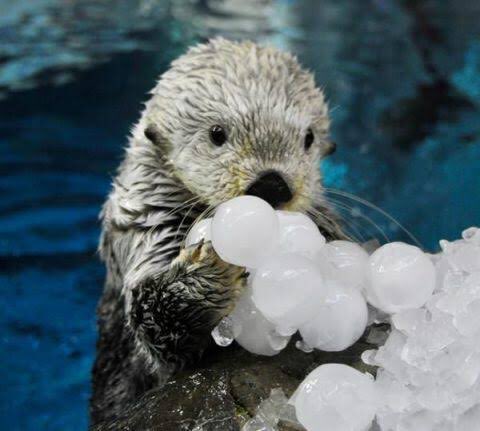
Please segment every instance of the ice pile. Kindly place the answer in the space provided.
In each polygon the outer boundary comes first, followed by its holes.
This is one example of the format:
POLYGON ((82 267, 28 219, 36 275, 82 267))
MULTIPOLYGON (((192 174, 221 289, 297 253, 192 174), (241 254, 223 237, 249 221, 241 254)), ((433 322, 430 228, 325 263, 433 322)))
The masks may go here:
POLYGON ((472 228, 464 231, 462 240, 452 242, 440 241, 442 252, 431 257, 435 264, 437 279, 435 291, 422 308, 400 310, 391 316, 392 330, 384 346, 375 351, 366 351, 362 356, 365 362, 379 367, 376 380, 381 402, 377 415, 377 421, 381 430, 388 431, 412 430, 433 431, 480 431, 480 229, 472 228))
MULTIPOLYGON (((234 339, 246 349, 256 354, 275 355, 287 345, 291 336, 298 330, 303 340, 299 347, 306 350, 341 351, 356 342, 368 324, 380 316, 390 322, 392 328, 383 346, 378 349, 364 352, 362 358, 366 363, 379 367, 376 378, 340 364, 324 364, 307 376, 290 401, 294 407, 298 421, 309 431, 366 431, 372 429, 387 431, 480 431, 480 229, 472 228, 465 231, 462 240, 453 242, 441 241, 442 252, 437 255, 427 255, 416 247, 402 243, 390 243, 377 248, 370 256, 360 245, 345 241, 326 242, 314 223, 303 214, 274 211, 266 202, 254 197, 240 197, 221 205, 213 218, 193 227, 186 240, 188 246, 203 238, 210 239, 217 253, 227 262, 246 267, 250 273, 249 287, 230 316, 222 320, 212 334, 218 345, 228 345, 234 339), (373 311, 369 316, 367 301, 373 311)), ((250 421, 244 429, 253 431, 257 423, 266 423, 262 430, 275 430, 275 420, 271 416, 267 427, 265 416, 250 421)))
POLYGON ((371 256, 359 245, 348 241, 326 241, 313 221, 303 214, 283 211, 276 211, 265 201, 253 196, 241 196, 219 206, 213 219, 204 220, 193 227, 185 241, 188 246, 203 239, 212 240, 213 247, 222 259, 233 264, 246 267, 250 273, 249 289, 239 300, 235 310, 212 333, 219 345, 228 345, 234 339, 247 350, 257 354, 275 355, 286 346, 292 334, 299 331, 303 339, 302 348, 307 350, 314 348, 326 351, 341 351, 355 343, 364 332, 368 321, 367 300, 385 313, 422 306, 431 295, 435 284, 435 269, 430 259, 417 247, 399 243, 391 243, 377 249, 371 256))
POLYGON ((186 240, 186 245, 194 244, 203 238, 211 240, 214 248, 222 259, 230 263, 246 267, 250 273, 249 288, 239 300, 235 309, 212 333, 218 345, 227 345, 234 340, 254 354, 275 355, 286 346, 292 334, 299 330, 307 346, 330 351, 342 350, 353 344, 364 333, 368 316, 366 301, 361 291, 366 285, 365 271, 368 255, 359 245, 345 241, 335 241, 328 244, 313 221, 303 214, 283 211, 276 211, 263 200, 252 196, 243 196, 222 204, 217 210, 213 219, 204 220, 193 227, 186 240))

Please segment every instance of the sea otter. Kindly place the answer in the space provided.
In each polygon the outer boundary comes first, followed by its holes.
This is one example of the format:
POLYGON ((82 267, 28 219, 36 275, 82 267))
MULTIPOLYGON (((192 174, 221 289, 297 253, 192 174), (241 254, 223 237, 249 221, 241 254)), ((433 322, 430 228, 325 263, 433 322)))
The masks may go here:
POLYGON ((329 123, 328 110, 323 94, 315 85, 312 74, 302 68, 293 55, 268 47, 262 47, 250 42, 238 42, 217 39, 194 47, 172 63, 171 68, 160 77, 130 138, 126 152, 101 215, 103 226, 99 249, 107 269, 105 288, 98 307, 98 331, 97 355, 93 371, 93 395, 91 401, 91 423, 117 416, 127 404, 146 391, 165 382, 171 374, 198 359, 209 342, 211 330, 232 308, 245 283, 245 269, 225 263, 217 256, 208 242, 186 248, 182 245, 186 234, 196 219, 230 198, 244 194, 258 195, 276 208, 313 213, 321 230, 330 238, 341 236, 341 229, 323 197, 319 161, 335 148, 328 138, 329 123))

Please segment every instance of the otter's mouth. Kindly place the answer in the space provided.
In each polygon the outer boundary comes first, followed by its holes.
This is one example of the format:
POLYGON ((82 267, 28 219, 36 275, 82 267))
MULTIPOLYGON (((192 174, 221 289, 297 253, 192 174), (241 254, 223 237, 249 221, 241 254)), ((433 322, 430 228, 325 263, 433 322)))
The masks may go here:
POLYGON ((277 209, 291 201, 293 197, 293 194, 291 189, 282 175, 278 171, 272 170, 261 173, 258 178, 251 183, 245 192, 245 194, 259 197, 269 203, 273 208, 277 209))

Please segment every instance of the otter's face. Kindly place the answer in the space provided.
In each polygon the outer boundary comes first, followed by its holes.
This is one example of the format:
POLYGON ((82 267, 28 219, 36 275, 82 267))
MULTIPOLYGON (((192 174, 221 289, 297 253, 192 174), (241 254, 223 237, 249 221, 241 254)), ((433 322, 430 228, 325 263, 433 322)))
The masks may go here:
POLYGON ((303 70, 292 56, 269 48, 260 48, 250 43, 237 44, 223 40, 217 40, 195 48, 173 63, 172 67, 162 78, 154 91, 154 96, 147 106, 143 127, 155 128, 165 142, 166 159, 180 181, 206 204, 215 206, 231 198, 244 194, 257 195, 276 208, 303 211, 311 206, 321 189, 319 161, 331 148, 327 140, 328 124, 327 107, 321 92, 316 88, 311 74, 303 70))

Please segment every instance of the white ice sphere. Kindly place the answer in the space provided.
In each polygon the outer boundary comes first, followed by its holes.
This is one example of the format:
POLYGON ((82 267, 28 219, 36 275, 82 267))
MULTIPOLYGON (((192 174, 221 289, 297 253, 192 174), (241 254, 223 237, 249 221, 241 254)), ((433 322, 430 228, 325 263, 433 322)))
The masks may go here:
POLYGON ((352 345, 358 340, 365 330, 368 319, 368 310, 366 302, 364 298, 358 289, 351 287, 347 287, 337 282, 327 282, 327 291, 324 303, 318 308, 314 317, 302 326, 300 328, 300 333, 304 341, 310 346, 325 351, 341 351, 352 345))
POLYGON ((185 246, 187 247, 198 243, 202 240, 207 241, 211 241, 211 227, 212 219, 208 218, 204 219, 193 225, 188 234, 185 241, 185 246))
POLYGON ((235 328, 239 328, 235 335, 235 341, 249 352, 260 355, 271 356, 278 354, 288 343, 291 337, 283 337, 275 333, 275 326, 265 318, 255 306, 251 297, 251 291, 249 290, 239 298, 234 310, 229 317, 232 321, 235 328))
POLYGON ((271 253, 278 236, 278 218, 273 208, 266 202, 256 196, 240 196, 224 203, 219 206, 213 218, 211 229, 212 244, 215 250, 224 261, 241 266, 255 268, 271 253))
POLYGON ((480 422, 480 403, 479 403, 468 410, 464 413, 460 417, 456 425, 456 430, 461 431, 478 431, 480 422))
POLYGON ((318 367, 308 375, 294 394, 294 403, 298 420, 308 431, 324 431, 328 430, 343 431, 366 431, 374 419, 377 403, 373 378, 348 366, 340 364, 325 364, 318 367))
POLYGON ((425 304, 431 296, 435 286, 435 267, 429 258, 418 247, 398 242, 394 242, 382 246, 370 256, 368 268, 367 299, 373 305, 388 313, 394 313, 405 310, 420 307, 425 304))
POLYGON ((310 259, 296 254, 286 253, 273 256, 266 260, 262 266, 257 270, 252 283, 253 291, 253 300, 255 304, 268 320, 280 327, 280 333, 288 333, 287 328, 296 329, 314 316, 324 298, 326 292, 320 271, 310 259))
POLYGON ((366 275, 369 255, 360 245, 352 242, 341 240, 337 240, 328 243, 321 249, 316 258, 326 278, 334 279, 341 282, 347 286, 364 288, 366 279, 366 275))
POLYGON ((303 254, 309 257, 313 257, 325 244, 325 238, 320 232, 316 224, 307 216, 301 213, 284 211, 277 211, 279 222, 279 238, 277 247, 277 251, 303 254))

